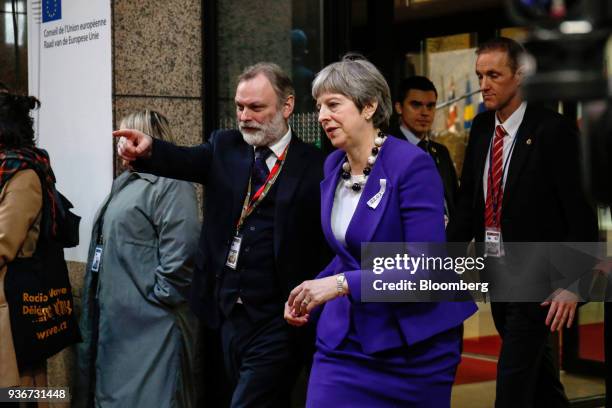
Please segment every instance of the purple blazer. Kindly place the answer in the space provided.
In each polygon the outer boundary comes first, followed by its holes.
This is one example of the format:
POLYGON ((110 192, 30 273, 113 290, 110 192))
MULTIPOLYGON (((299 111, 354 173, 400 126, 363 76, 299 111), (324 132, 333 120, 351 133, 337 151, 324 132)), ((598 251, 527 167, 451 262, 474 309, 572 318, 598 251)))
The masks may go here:
POLYGON ((321 278, 344 272, 350 291, 350 296, 336 298, 324 305, 317 323, 317 337, 328 347, 336 349, 348 334, 352 317, 356 334, 364 352, 369 354, 388 349, 415 344, 459 325, 477 310, 474 302, 406 303, 361 303, 361 277, 360 254, 362 242, 445 242, 443 191, 441 180, 431 157, 414 145, 389 136, 380 151, 372 171, 367 180, 360 199, 346 233, 347 249, 336 240, 331 229, 331 216, 335 193, 345 155, 343 151, 335 151, 325 160, 325 177, 321 184, 321 213, 323 232, 336 257, 316 278, 321 278), (379 192, 381 179, 386 179, 386 191, 375 209, 367 205, 368 201, 379 192))

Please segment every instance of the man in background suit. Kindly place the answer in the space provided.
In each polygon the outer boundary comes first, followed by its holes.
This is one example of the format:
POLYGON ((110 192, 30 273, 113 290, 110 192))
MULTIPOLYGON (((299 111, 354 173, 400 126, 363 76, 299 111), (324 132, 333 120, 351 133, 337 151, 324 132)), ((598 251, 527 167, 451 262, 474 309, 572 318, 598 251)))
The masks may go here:
MULTIPOLYGON (((584 193, 580 175, 578 132, 574 125, 557 113, 525 103, 519 89, 524 75, 519 63, 523 48, 512 39, 498 38, 481 45, 477 50, 476 70, 487 111, 476 117, 470 133, 458 196, 456 216, 451 218, 447 231, 448 241, 461 242, 488 242, 487 269, 504 261, 503 244, 513 242, 584 242, 597 240, 597 216, 584 193)), ((496 407, 565 407, 569 404, 562 385, 549 342, 551 332, 572 324, 577 304, 575 295, 563 288, 550 288, 557 293, 544 303, 496 302, 491 303, 494 322, 503 342, 498 364, 496 394, 496 407)), ((527 275, 542 274, 541 270, 526 270, 527 275)))
POLYGON ((204 207, 205 211, 191 294, 191 306, 206 326, 219 331, 225 368, 233 389, 231 407, 288 407, 293 385, 305 358, 309 357, 307 336, 288 326, 283 318, 284 303, 292 289, 303 281, 314 278, 330 260, 329 252, 322 235, 320 217, 320 182, 322 178, 323 154, 317 149, 300 141, 287 124, 293 111, 295 98, 291 80, 276 64, 261 63, 247 68, 239 77, 235 98, 236 112, 240 130, 214 131, 207 143, 194 147, 179 147, 155 140, 139 132, 128 130, 115 131, 114 136, 123 136, 118 145, 118 154, 140 171, 150 172, 161 176, 201 183, 206 187, 204 207))
POLYGON ((435 116, 437 97, 437 91, 434 85, 428 78, 420 76, 413 76, 403 80, 400 86, 394 106, 399 118, 398 123, 390 128, 388 133, 400 139, 405 139, 424 150, 433 158, 443 183, 445 200, 445 217, 447 221, 453 215, 455 208, 455 198, 458 187, 458 181, 454 165, 446 146, 430 140, 429 135, 435 116))

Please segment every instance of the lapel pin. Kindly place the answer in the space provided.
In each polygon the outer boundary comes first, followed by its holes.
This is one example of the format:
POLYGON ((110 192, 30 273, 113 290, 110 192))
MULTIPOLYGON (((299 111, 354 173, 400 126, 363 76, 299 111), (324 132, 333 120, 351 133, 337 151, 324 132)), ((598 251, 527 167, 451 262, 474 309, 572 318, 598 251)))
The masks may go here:
POLYGON ((379 184, 380 182, 380 189, 367 203, 368 206, 373 209, 376 209, 382 198, 385 192, 386 188, 386 179, 380 179, 379 184))
POLYGON ((532 139, 530 138, 528 138, 526 142, 527 145, 531 145, 532 143, 532 139))

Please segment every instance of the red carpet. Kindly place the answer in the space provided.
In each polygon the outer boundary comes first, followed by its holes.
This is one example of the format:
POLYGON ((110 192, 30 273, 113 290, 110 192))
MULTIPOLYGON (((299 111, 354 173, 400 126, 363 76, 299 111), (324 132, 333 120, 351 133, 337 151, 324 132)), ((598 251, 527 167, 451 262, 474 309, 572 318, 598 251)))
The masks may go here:
POLYGON ((493 335, 489 336, 484 336, 464 339, 463 344, 463 350, 465 353, 478 354, 497 357, 499 354, 501 346, 501 338, 497 335, 493 335))
POLYGON ((496 376, 496 362, 495 362, 462 356, 462 360, 458 367, 457 375, 455 379, 455 385, 467 384, 472 383, 495 380, 496 376))
POLYGON ((604 362, 604 328, 603 323, 592 323, 590 324, 583 324, 579 325, 579 356, 584 359, 604 362))
MULTIPOLYGON (((496 362, 484 360, 472 357, 462 356, 455 381, 455 385, 474 383, 478 382, 495 380, 496 376, 496 362)), ((593 323, 579 325, 579 354, 580 358, 597 361, 604 361, 604 347, 603 340, 604 330, 603 323, 593 323)), ((463 351, 466 353, 496 357, 500 354, 501 340, 498 335, 492 335, 479 337, 464 339, 463 344, 463 351)))
MULTIPOLYGON (((467 384, 488 381, 492 381, 496 379, 496 362, 472 357, 462 356, 455 381, 455 385, 467 384)), ((498 335, 491 335, 464 339, 463 344, 463 353, 477 354, 486 356, 497 357, 499 354, 501 346, 501 340, 498 335)))

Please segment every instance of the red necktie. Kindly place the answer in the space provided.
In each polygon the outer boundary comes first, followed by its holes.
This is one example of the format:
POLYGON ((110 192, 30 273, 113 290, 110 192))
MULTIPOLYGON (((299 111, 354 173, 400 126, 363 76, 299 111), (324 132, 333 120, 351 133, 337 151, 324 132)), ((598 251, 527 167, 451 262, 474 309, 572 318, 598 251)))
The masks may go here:
POLYGON ((503 140, 506 133, 502 125, 497 125, 495 129, 495 134, 493 143, 492 154, 490 158, 487 186, 487 194, 485 206, 485 227, 500 227, 500 223, 503 195, 503 140))

